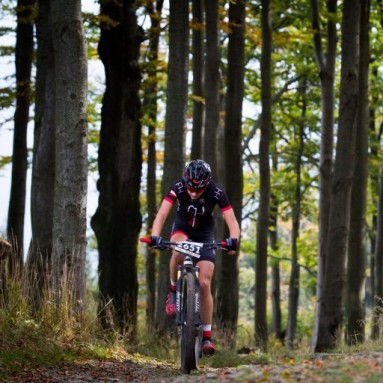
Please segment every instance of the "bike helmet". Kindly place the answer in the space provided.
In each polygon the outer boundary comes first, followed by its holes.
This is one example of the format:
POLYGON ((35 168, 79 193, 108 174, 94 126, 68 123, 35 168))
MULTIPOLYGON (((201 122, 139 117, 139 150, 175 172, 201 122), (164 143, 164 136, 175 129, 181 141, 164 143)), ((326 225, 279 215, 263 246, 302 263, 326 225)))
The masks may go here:
POLYGON ((206 187, 209 183, 211 179, 211 169, 209 164, 202 160, 198 159, 192 161, 186 165, 184 174, 183 178, 187 186, 194 189, 201 189, 206 187))

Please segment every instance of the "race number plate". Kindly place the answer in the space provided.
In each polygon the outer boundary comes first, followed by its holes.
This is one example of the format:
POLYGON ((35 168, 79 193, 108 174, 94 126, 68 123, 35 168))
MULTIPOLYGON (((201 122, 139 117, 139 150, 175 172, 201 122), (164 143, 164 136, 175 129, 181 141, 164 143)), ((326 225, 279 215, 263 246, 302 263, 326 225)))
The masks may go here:
POLYGON ((184 242, 178 242, 175 248, 175 250, 183 254, 185 254, 196 258, 200 258, 203 245, 203 243, 191 242, 186 241, 184 242))

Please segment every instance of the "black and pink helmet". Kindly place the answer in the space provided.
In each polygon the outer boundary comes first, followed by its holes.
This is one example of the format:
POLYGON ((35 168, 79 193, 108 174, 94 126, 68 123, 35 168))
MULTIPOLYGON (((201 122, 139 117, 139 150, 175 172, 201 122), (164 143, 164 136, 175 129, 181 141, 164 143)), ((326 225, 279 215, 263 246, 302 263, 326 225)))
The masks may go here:
POLYGON ((209 183, 211 179, 211 169, 209 164, 202 160, 198 159, 192 161, 186 165, 184 174, 183 178, 186 183, 187 187, 195 189, 201 189, 206 187, 209 183))

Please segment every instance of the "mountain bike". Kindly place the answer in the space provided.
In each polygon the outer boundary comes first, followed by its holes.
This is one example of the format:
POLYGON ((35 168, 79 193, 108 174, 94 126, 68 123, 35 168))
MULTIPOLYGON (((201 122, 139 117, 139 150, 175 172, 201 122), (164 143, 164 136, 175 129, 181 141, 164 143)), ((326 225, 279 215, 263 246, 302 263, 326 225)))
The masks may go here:
MULTIPOLYGON (((196 263, 201 254, 202 247, 207 247, 211 249, 226 250, 226 241, 219 242, 205 243, 195 242, 187 240, 180 242, 163 241, 160 250, 164 250, 172 248, 176 251, 185 255, 183 264, 178 266, 177 270, 178 274, 176 296, 176 324, 180 327, 181 341, 181 369, 182 373, 189 374, 191 370, 198 368, 198 361, 202 354, 202 326, 200 318, 200 297, 199 282, 198 278, 199 268, 196 263)), ((150 243, 150 238, 139 238, 142 243, 150 243)))

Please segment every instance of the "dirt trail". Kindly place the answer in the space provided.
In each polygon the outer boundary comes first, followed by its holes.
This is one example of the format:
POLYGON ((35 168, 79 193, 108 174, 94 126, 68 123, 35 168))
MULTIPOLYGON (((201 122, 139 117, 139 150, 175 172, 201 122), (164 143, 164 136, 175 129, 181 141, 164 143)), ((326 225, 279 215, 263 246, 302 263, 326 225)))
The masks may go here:
POLYGON ((280 383, 313 382, 317 383, 338 382, 373 383, 383 382, 383 353, 378 352, 366 353, 355 354, 339 354, 333 355, 327 354, 317 355, 309 360, 304 360, 297 363, 292 360, 286 360, 281 363, 272 363, 261 365, 249 365, 232 368, 215 369, 211 368, 202 368, 189 375, 181 375, 176 365, 157 363, 138 363, 127 360, 91 360, 71 363, 65 362, 58 365, 39 367, 32 370, 24 369, 12 375, 1 382, 55 383, 116 382, 120 383, 131 382, 173 383, 212 382, 271 382, 280 383))

